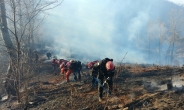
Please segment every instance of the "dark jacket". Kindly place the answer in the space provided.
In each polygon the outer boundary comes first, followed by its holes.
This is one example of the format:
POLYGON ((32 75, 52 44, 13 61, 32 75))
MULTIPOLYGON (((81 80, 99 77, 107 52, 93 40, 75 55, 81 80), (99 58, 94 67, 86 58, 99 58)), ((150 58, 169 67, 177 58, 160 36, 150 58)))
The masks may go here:
POLYGON ((82 68, 82 63, 79 61, 73 61, 70 66, 70 69, 75 72, 78 71, 80 71, 82 68))
POLYGON ((99 69, 98 62, 97 62, 93 65, 92 72, 92 76, 97 76, 99 71, 99 69))
POLYGON ((109 61, 113 61, 113 59, 106 58, 102 60, 99 62, 99 65, 94 65, 94 68, 98 68, 98 78, 100 79, 104 77, 106 78, 109 77, 113 77, 115 72, 115 67, 114 70, 110 71, 107 71, 106 67, 106 63, 109 61))
POLYGON ((47 55, 46 53, 47 57, 51 57, 51 53, 47 53, 47 55))

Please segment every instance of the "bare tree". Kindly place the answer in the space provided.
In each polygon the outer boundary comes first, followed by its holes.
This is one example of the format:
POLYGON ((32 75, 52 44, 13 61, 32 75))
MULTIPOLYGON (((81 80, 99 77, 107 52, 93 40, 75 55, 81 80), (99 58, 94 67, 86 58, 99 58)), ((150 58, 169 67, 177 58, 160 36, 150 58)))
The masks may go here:
POLYGON ((36 37, 38 28, 42 22, 44 18, 42 15, 43 18, 39 18, 44 12, 53 8, 57 6, 63 2, 59 2, 56 0, 49 1, 39 0, 6 0, 6 3, 4 0, 0 0, 1 12, 1 29, 3 40, 10 58, 10 63, 9 68, 7 73, 6 88, 8 95, 16 95, 18 99, 19 103, 20 101, 20 96, 19 92, 21 84, 21 73, 22 75, 24 73, 23 69, 23 65, 30 63, 25 59, 31 59, 30 54, 28 54, 30 49, 35 48, 34 45, 35 43, 34 38, 36 37))
POLYGON ((153 44, 157 44, 157 39, 158 41, 158 47, 153 47, 152 51, 153 49, 154 51, 152 52, 158 53, 158 63, 161 64, 161 55, 162 49, 161 51, 161 46, 163 42, 165 34, 165 30, 164 23, 159 20, 157 21, 153 21, 148 23, 148 31, 147 29, 148 35, 148 43, 149 53, 149 57, 150 59, 150 55, 151 47, 150 48, 151 43, 153 44))
POLYGON ((181 28, 184 18, 183 19, 183 14, 181 13, 184 13, 180 10, 171 10, 170 14, 169 25, 169 33, 170 35, 168 39, 169 45, 169 51, 168 51, 170 55, 170 61, 171 65, 172 65, 174 57, 176 54, 175 55, 176 47, 177 47, 180 36, 181 30, 183 28, 181 28))
POLYGON ((158 27, 159 31, 158 29, 159 33, 158 31, 158 45, 159 43, 158 47, 159 46, 158 50, 159 56, 159 63, 161 66, 161 60, 162 50, 161 46, 162 48, 162 44, 166 37, 166 31, 167 31, 165 27, 163 22, 159 21, 158 24, 159 29, 158 27))

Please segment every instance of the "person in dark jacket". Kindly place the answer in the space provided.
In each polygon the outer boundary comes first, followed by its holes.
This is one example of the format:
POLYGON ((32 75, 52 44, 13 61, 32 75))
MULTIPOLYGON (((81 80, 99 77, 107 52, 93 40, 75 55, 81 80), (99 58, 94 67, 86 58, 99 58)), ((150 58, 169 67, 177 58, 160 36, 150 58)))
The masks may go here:
POLYGON ((52 56, 50 52, 49 51, 46 55, 48 59, 49 61, 51 57, 52 56))
POLYGON ((99 101, 102 101, 103 89, 104 89, 102 85, 103 85, 104 81, 106 80, 109 86, 109 91, 108 89, 109 94, 111 94, 113 87, 113 77, 115 73, 115 67, 113 63, 113 59, 107 58, 102 59, 104 60, 99 61, 99 63, 93 67, 98 68, 98 79, 99 83, 100 83, 98 88, 99 94, 99 101))
POLYGON ((58 66, 57 60, 58 62, 58 60, 54 58, 54 60, 53 58, 51 62, 52 64, 54 73, 56 76, 56 70, 58 66))
POLYGON ((81 77, 82 65, 81 61, 77 61, 77 71, 76 72, 77 74, 75 79, 79 81, 81 81, 81 77))
POLYGON ((71 66, 72 68, 72 70, 74 74, 74 80, 76 81, 78 81, 76 80, 81 81, 81 77, 82 63, 80 61, 76 60, 72 60, 71 66))
POLYGON ((89 62, 87 65, 89 69, 92 69, 91 75, 92 77, 92 87, 93 87, 99 83, 96 81, 96 79, 98 75, 98 65, 99 61, 97 60, 95 61, 89 62))

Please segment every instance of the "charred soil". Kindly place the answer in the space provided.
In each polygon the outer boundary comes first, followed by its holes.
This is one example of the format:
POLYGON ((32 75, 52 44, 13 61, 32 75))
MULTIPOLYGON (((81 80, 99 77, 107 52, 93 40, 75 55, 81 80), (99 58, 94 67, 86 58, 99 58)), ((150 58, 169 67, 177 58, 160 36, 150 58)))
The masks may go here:
MULTIPOLYGON (((31 76, 32 80, 28 84, 27 88, 22 91, 22 100, 25 100, 23 104, 16 104, 12 100, 8 100, 0 103, 2 104, 1 109, 8 110, 12 109, 39 110, 117 110, 161 110, 184 110, 184 75, 183 68, 175 67, 158 67, 154 66, 146 67, 137 66, 129 67, 124 65, 120 68, 123 68, 120 73, 119 71, 114 78, 113 91, 110 97, 105 97, 104 95, 102 102, 98 102, 98 91, 97 86, 92 88, 91 85, 91 81, 90 70, 83 68, 82 75, 82 81, 72 81, 68 83, 65 82, 64 76, 57 74, 53 74, 52 67, 50 63, 40 63, 38 67, 38 74, 31 76), (56 80, 60 78, 60 81, 56 80)), ((73 76, 71 73, 71 80, 73 76)), ((56 72, 59 73, 59 71, 56 72)))

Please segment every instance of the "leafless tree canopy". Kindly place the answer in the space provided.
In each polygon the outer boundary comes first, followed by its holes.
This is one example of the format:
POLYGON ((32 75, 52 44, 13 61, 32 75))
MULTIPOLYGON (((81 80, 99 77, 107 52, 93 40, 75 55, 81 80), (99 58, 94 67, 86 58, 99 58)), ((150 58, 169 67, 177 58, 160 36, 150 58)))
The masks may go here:
POLYGON ((10 95, 16 92, 16 97, 17 95, 19 102, 20 100, 20 93, 19 95, 20 86, 25 82, 22 82, 26 73, 30 73, 33 72, 34 74, 33 66, 34 50, 37 50, 36 49, 38 42, 34 39, 38 39, 40 34, 40 30, 39 30, 43 20, 45 17, 45 13, 46 11, 54 8, 62 3, 62 1, 54 0, 48 0, 50 1, 44 0, 9 0, 3 1, 5 0, 0 0, 1 10, 1 23, 0 21, 1 27, 2 37, 7 51, 9 55, 10 60, 7 62, 9 62, 9 66, 5 86, 8 93, 10 95))

